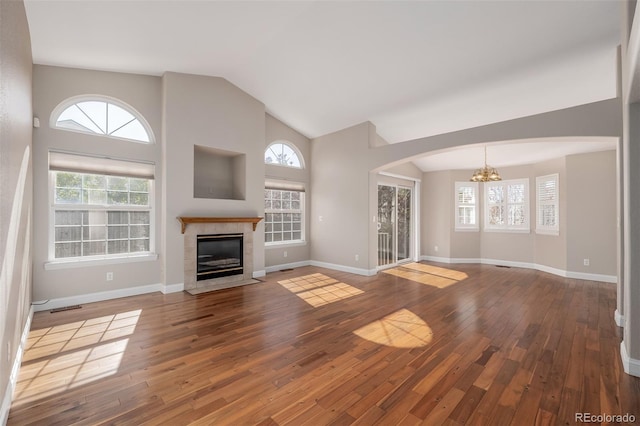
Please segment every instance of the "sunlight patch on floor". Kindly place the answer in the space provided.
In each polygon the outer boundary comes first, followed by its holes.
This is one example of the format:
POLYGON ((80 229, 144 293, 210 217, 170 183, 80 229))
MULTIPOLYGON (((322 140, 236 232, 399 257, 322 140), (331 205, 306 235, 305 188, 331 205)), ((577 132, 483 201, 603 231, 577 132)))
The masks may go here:
POLYGON ((314 273, 316 274, 307 275, 280 281, 277 282, 288 290, 295 294, 313 307, 317 307, 349 298, 356 295, 364 293, 363 291, 344 283, 340 282, 321 273, 314 273))
POLYGON ((399 348, 413 348, 426 346, 432 341, 433 333, 430 327, 419 317, 407 309, 401 309, 379 320, 373 322, 354 331, 354 334, 362 338, 378 344, 399 348))
POLYGON ((115 374, 118 370, 129 340, 126 336, 133 334, 142 310, 128 312, 31 331, 28 338, 14 397, 14 405, 18 406, 80 386, 115 374))
POLYGON ((445 288, 467 278, 467 274, 459 271, 417 263, 408 263, 394 268, 383 270, 381 272, 410 280, 416 282, 440 288, 445 288))

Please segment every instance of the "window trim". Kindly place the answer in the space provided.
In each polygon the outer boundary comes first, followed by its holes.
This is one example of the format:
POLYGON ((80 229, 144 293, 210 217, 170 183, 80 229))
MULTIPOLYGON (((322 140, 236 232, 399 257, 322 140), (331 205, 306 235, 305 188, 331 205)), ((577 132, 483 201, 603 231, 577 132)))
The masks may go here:
MULTIPOLYGON (((105 264, 112 264, 151 260, 157 260, 155 226, 156 222, 155 213, 155 180, 149 177, 149 191, 148 195, 149 207, 130 205, 117 205, 79 204, 55 204, 55 173, 61 170, 49 170, 48 175, 49 210, 48 239, 48 259, 45 263, 45 269, 49 270, 105 264), (76 210, 117 211, 121 210, 132 211, 149 211, 149 251, 74 257, 55 258, 55 214, 56 210, 76 210)), ((69 171, 73 173, 80 173, 75 171, 69 171)), ((104 176, 114 176, 105 174, 104 176)))
MULTIPOLYGON (((304 189, 299 188, 302 185, 297 185, 291 184, 290 187, 270 187, 268 182, 265 186, 265 190, 289 191, 298 192, 300 193, 300 198, 301 206, 300 210, 301 220, 301 238, 296 240, 266 241, 266 233, 267 235, 266 226, 267 222, 266 217, 267 213, 287 213, 287 211, 271 209, 265 208, 264 212, 265 214, 265 248, 272 248, 280 246, 298 246, 306 245, 307 242, 306 237, 306 195, 304 189)), ((296 211, 289 211, 291 213, 299 213, 296 211)), ((264 196, 263 201, 264 203, 264 196)))
POLYGON ((559 210, 560 210, 559 187, 559 174, 557 173, 536 177, 536 226, 535 230, 536 234, 547 235, 559 235, 560 219, 559 210), (539 191, 540 183, 546 181, 555 181, 555 198, 552 202, 546 201, 541 201, 539 191), (545 226, 541 224, 541 220, 540 207, 543 205, 555 205, 555 226, 545 226))
POLYGON ((456 181, 454 184, 454 195, 455 199, 454 202, 455 206, 454 217, 455 222, 454 231, 458 232, 462 231, 473 232, 479 232, 480 228, 479 211, 479 187, 478 182, 464 182, 456 181), (475 224, 461 224, 460 221, 459 208, 465 206, 474 208, 475 220, 475 224), (461 187, 473 187, 475 202, 472 204, 469 203, 461 204, 458 195, 461 187))
POLYGON ((84 135, 90 135, 105 138, 137 143, 148 145, 155 144, 156 139, 151 127, 143 115, 130 105, 116 98, 104 95, 90 94, 85 94, 68 98, 59 103, 53 110, 50 116, 49 124, 52 129, 77 133, 84 135), (60 115, 68 108, 78 103, 89 101, 110 103, 125 110, 131 114, 141 123, 147 134, 149 141, 145 141, 85 131, 81 130, 62 127, 57 126, 57 122, 60 115))
POLYGON ((520 179, 514 179, 491 182, 484 182, 484 231, 487 232, 524 233, 531 233, 530 191, 529 178, 522 178, 520 179), (506 215, 510 204, 508 201, 508 185, 524 184, 524 210, 526 215, 524 225, 518 226, 508 224, 506 215), (505 191, 504 211, 505 217, 505 225, 489 225, 489 214, 491 205, 489 202, 489 192, 488 188, 492 186, 503 186, 505 191))
POLYGON ((297 157, 300 164, 300 167, 293 166, 285 164, 282 164, 278 162, 268 163, 264 159, 264 164, 270 166, 276 166, 288 168, 296 170, 305 170, 305 163, 304 158, 301 153, 299 149, 293 143, 283 140, 277 140, 272 142, 265 148, 264 152, 265 154, 274 145, 284 145, 290 148, 294 152, 297 157))

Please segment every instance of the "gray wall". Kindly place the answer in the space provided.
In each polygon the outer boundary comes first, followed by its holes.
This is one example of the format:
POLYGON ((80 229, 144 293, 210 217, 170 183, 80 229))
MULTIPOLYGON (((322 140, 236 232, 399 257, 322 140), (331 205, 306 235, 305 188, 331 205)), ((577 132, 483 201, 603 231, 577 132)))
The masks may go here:
POLYGON ((370 145, 370 138, 375 137, 375 132, 369 122, 311 140, 311 154, 314 165, 311 170, 312 193, 311 218, 311 258, 315 261, 362 270, 370 270, 372 266, 370 243, 372 232, 375 228, 368 219, 371 206, 370 201, 377 190, 377 178, 369 179, 366 153, 370 145))
MULTIPOLYGON (((616 180, 616 151, 604 151, 592 153, 573 155, 532 165, 499 168, 503 179, 529 178, 531 233, 484 232, 483 227, 483 202, 480 211, 480 232, 454 231, 454 182, 467 180, 473 171, 442 171, 425 173, 422 182, 422 255, 455 259, 482 259, 533 264, 570 272, 615 276, 617 272, 616 249, 617 245, 616 180), (544 235, 535 233, 535 177, 547 175, 558 172, 560 181, 560 235, 544 235), (586 258, 590 259, 590 265, 585 267, 582 261, 586 258), (596 203, 595 193, 602 195, 596 203), (439 248, 438 253, 433 249, 436 244, 439 248), (592 173, 597 169, 599 174, 592 173)), ((483 185, 479 185, 479 198, 483 200, 483 185)))
MULTIPOLYGON (((164 255, 164 281, 166 285, 184 283, 184 247, 180 224, 176 218, 180 216, 246 216, 251 217, 264 216, 264 184, 265 110, 264 105, 222 78, 182 74, 169 72, 162 77, 163 143, 164 174, 163 187, 163 245, 166 249, 164 255), (246 192, 243 200, 193 198, 194 160, 194 145, 238 153, 246 155, 246 192)), ((260 222, 254 236, 254 272, 264 271, 264 224, 260 222)))
POLYGON ((283 141, 295 146, 299 150, 304 162, 304 170, 274 165, 265 165, 265 179, 286 181, 303 184, 305 188, 305 243, 294 245, 265 246, 265 267, 271 267, 299 262, 307 262, 310 258, 311 212, 311 205, 313 201, 311 194, 310 178, 312 162, 310 140, 306 137, 270 115, 266 113, 265 148, 273 142, 283 141))
MULTIPOLYGON (((534 263, 562 270, 573 270, 568 268, 567 261, 568 239, 568 214, 573 212, 574 206, 569 207, 568 201, 567 182, 570 176, 567 174, 566 157, 539 163, 534 165, 534 175, 531 182, 534 188, 532 202, 535 207, 535 177, 548 175, 557 173, 559 178, 559 224, 560 232, 558 236, 554 235, 534 234, 535 242, 535 259, 534 263)), ((613 174, 615 175, 615 162, 613 174)), ((533 215, 536 210, 532 210, 533 215)))
POLYGON ((23 3, 19 1, 0 1, 0 262, 1 266, 0 279, 0 425, 5 422, 11 396, 10 375, 20 343, 23 330, 28 320, 32 298, 31 289, 31 249, 32 186, 32 70, 30 37, 23 3))
POLYGON ((617 229, 616 188, 616 151, 606 151, 587 155, 574 155, 566 157, 567 177, 567 185, 566 194, 569 216, 567 223, 567 269, 571 271, 616 275, 617 269, 617 244, 616 235, 617 229), (584 266, 583 261, 586 258, 590 259, 590 266, 584 266))
POLYGON ((99 265, 69 269, 44 270, 44 265, 48 260, 48 250, 50 211, 50 199, 48 177, 48 151, 54 149, 155 162, 155 194, 156 200, 155 221, 156 251, 162 254, 160 219, 163 196, 161 189, 163 180, 161 163, 161 80, 157 77, 36 65, 33 69, 33 89, 34 115, 39 117, 41 126, 33 131, 34 151, 34 259, 34 299, 39 301, 160 283, 161 260, 140 262, 99 265), (49 122, 52 111, 61 102, 71 97, 85 94, 107 95, 121 100, 130 105, 143 115, 151 127, 156 140, 155 144, 144 144, 55 129, 50 127, 49 122), (106 272, 113 272, 113 281, 106 281, 106 272), (71 270, 74 278, 69 280, 71 270))

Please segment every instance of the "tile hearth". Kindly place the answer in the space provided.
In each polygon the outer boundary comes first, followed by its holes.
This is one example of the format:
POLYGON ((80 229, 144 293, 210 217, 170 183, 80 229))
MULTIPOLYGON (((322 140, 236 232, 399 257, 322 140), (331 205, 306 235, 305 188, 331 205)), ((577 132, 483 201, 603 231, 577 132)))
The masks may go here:
POLYGON ((253 279, 253 237, 255 226, 263 218, 203 218, 179 217, 183 227, 184 241, 184 290, 191 294, 195 294, 260 282, 253 279), (243 233, 243 269, 242 274, 197 281, 196 277, 197 265, 197 235, 239 234, 243 233))

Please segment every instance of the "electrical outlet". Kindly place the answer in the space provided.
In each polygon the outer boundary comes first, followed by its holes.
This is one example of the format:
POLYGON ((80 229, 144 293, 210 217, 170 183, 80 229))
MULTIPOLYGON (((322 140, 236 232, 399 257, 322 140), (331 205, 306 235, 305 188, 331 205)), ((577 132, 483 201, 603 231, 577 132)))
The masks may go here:
POLYGON ((590 259, 586 258, 583 260, 584 266, 590 266, 590 259))
POLYGON ((355 256, 355 261, 359 261, 359 256, 357 253, 355 256))
POLYGON ((12 358, 11 349, 11 342, 7 342, 7 360, 10 362, 12 358))
POLYGON ((437 246, 438 245, 434 246, 434 251, 437 252, 439 251, 439 247, 437 246))
POLYGON ((113 272, 107 272, 106 275, 106 281, 112 281, 113 279, 113 272))
POLYGON ((283 253, 283 257, 285 257, 286 258, 288 254, 287 255, 287 251, 284 251, 283 253))

